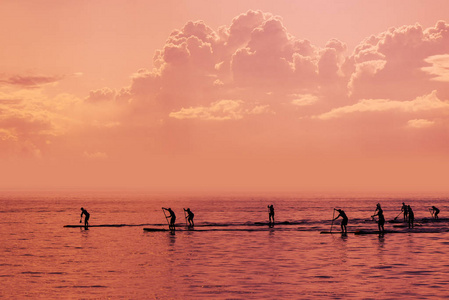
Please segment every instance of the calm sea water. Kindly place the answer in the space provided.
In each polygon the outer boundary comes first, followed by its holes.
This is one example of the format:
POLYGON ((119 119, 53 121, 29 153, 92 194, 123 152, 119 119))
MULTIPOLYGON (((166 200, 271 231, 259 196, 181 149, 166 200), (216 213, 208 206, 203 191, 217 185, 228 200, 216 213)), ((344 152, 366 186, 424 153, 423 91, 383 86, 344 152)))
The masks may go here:
MULTIPOLYGON (((174 197, 127 193, 4 193, 0 194, 0 272, 1 282, 0 297, 15 299, 29 298, 74 299, 324 299, 440 299, 449 297, 449 222, 448 218, 449 199, 442 197, 389 197, 269 196, 174 197), (416 232, 382 235, 320 234, 320 231, 339 230, 339 222, 331 222, 334 207, 343 208, 350 219, 347 231, 363 229, 376 231, 377 225, 370 217, 374 212, 376 203, 381 203, 387 220, 393 220, 398 214, 403 200, 414 208, 417 223, 416 232), (177 213, 177 224, 182 228, 185 221, 182 208, 190 207, 195 214, 197 228, 209 231, 144 232, 143 227, 167 228, 161 206, 170 207, 177 213), (118 227, 64 228, 67 224, 78 224, 81 205, 91 213, 90 225, 110 224, 147 225, 118 227), (267 222, 267 204, 274 204, 277 222, 285 222, 270 228, 255 222, 267 222), (431 222, 428 209, 432 205, 440 207, 442 222, 431 222)), ((405 230, 396 223, 386 223, 386 229, 405 230)))

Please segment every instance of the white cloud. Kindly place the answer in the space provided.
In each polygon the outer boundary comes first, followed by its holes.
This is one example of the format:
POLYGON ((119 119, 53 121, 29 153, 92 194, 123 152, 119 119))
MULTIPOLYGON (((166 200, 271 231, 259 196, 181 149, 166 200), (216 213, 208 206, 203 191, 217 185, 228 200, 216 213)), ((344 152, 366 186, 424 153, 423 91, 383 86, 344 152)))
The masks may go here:
POLYGON ((413 128, 427 128, 433 126, 435 123, 436 122, 424 119, 412 119, 414 120, 410 120, 407 122, 407 126, 413 128))
POLYGON ((200 106, 187 108, 183 108, 176 112, 170 112, 169 117, 180 119, 196 119, 213 121, 240 120, 246 115, 274 114, 268 105, 258 105, 250 107, 241 100, 220 100, 213 103, 209 106, 200 106))
POLYGON ((242 105, 244 101, 238 100, 221 100, 211 104, 210 106, 202 106, 186 108, 183 108, 179 111, 170 113, 169 116, 170 117, 178 119, 190 119, 213 120, 217 121, 230 120, 235 120, 243 118, 244 111, 242 105))
POLYGON ((313 104, 317 102, 319 99, 316 95, 308 94, 302 94, 304 95, 299 94, 297 95, 292 95, 295 99, 291 101, 292 104, 296 106, 308 106, 313 104))
POLYGON ((385 99, 364 99, 355 104, 334 109, 318 116, 315 117, 323 120, 339 118, 349 114, 368 112, 381 112, 397 110, 401 112, 410 113, 434 110, 439 109, 449 109, 449 102, 439 100, 434 90, 433 92, 428 95, 422 96, 410 101, 396 101, 385 99))
POLYGON ((449 54, 446 54, 442 55, 438 55, 430 56, 424 60, 428 63, 432 65, 428 67, 423 67, 422 70, 433 76, 431 80, 437 81, 448 82, 449 82, 449 54))

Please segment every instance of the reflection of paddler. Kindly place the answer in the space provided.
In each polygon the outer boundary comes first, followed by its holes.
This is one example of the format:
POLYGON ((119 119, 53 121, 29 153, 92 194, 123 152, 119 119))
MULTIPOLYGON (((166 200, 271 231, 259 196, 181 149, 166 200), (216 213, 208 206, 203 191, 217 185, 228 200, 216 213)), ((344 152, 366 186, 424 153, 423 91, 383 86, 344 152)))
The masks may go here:
POLYGON ((375 213, 372 217, 373 219, 376 216, 378 216, 378 226, 379 232, 384 232, 384 227, 385 219, 383 213, 383 211, 381 207, 380 203, 378 203, 376 208, 375 213))
POLYGON ((339 209, 333 209, 339 212, 339 215, 335 218, 332 220, 334 221, 340 217, 342 217, 341 227, 342 233, 347 233, 347 228, 348 218, 343 210, 339 209))

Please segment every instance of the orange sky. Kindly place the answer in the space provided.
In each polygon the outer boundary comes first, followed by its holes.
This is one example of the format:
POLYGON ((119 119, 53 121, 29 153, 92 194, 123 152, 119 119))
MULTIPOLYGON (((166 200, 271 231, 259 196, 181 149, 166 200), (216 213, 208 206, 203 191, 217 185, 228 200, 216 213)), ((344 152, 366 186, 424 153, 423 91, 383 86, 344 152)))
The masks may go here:
POLYGON ((142 189, 153 191, 361 192, 449 192, 447 181, 449 166, 449 38, 448 1, 358 1, 236 1, 134 1, 7 1, 0 2, 0 158, 2 167, 0 189, 68 188, 95 189, 113 188, 142 189))

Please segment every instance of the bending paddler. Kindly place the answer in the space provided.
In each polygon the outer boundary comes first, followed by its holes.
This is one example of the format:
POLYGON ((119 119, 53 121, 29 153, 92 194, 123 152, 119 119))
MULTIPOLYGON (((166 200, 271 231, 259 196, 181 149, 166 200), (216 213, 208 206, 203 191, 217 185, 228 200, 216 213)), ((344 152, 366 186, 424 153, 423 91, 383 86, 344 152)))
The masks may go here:
POLYGON ((171 230, 175 230, 175 226, 176 216, 172 209, 170 208, 167 209, 167 208, 162 207, 162 209, 168 211, 170 215, 168 216, 166 216, 166 218, 170 218, 169 229, 171 230))
POLYGON ((384 232, 384 228, 385 218, 384 219, 383 211, 379 202, 376 207, 375 214, 371 217, 373 218, 376 216, 378 216, 378 228, 380 233, 382 233, 384 232))
POLYGON ((81 224, 83 215, 85 216, 84 219, 84 228, 87 229, 88 229, 88 221, 90 217, 90 215, 82 206, 81 208, 80 222, 81 224))
POLYGON ((189 223, 189 226, 192 226, 193 228, 194 224, 193 220, 194 216, 194 213, 189 209, 191 208, 184 209, 185 212, 187 212, 187 219, 189 223))
POLYGON ((335 209, 335 208, 333 209, 339 212, 339 215, 332 220, 334 221, 340 217, 342 217, 341 225, 341 229, 342 233, 347 233, 347 228, 348 218, 345 213, 342 209, 335 209))
POLYGON ((438 215, 440 211, 437 207, 433 206, 432 207, 431 209, 434 219, 438 219, 438 215))

